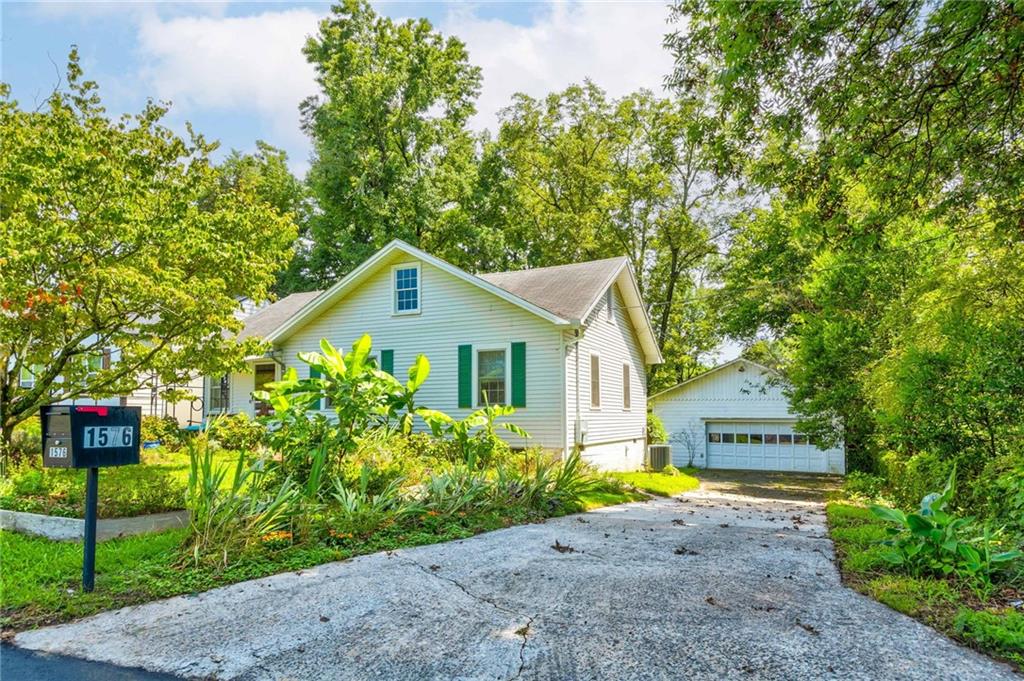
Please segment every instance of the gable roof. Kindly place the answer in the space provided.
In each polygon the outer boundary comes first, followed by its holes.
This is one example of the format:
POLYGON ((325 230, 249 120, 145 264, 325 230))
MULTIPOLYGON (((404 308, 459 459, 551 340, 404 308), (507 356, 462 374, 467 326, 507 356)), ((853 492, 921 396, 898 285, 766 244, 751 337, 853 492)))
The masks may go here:
POLYGON ((237 337, 241 339, 255 337, 264 338, 297 313, 301 308, 321 294, 323 291, 312 291, 291 294, 255 312, 244 319, 244 327, 237 337))
POLYGON ((578 321, 584 320, 596 301, 600 298, 624 265, 628 262, 625 256, 587 262, 514 271, 479 274, 480 278, 534 303, 566 319, 578 321))
POLYGON ((780 372, 742 357, 738 357, 734 359, 716 366, 702 373, 692 377, 676 385, 649 396, 648 400, 652 400, 681 388, 688 386, 693 383, 736 364, 741 363, 757 368, 777 376, 781 376, 780 372))
POLYGON ((661 363, 662 357, 628 260, 623 257, 529 270, 474 275, 396 238, 337 283, 293 312, 264 337, 271 342, 284 340, 309 320, 327 309, 368 278, 396 252, 405 253, 530 312, 558 326, 573 328, 581 326, 598 303, 609 286, 617 282, 648 363, 661 363))
POLYGON ((396 239, 382 248, 334 285, 297 312, 266 337, 268 341, 278 341, 287 338, 305 322, 331 306, 359 284, 370 276, 396 252, 402 252, 434 266, 456 277, 481 288, 557 325, 571 326, 571 322, 547 310, 502 289, 442 260, 404 242, 396 239))

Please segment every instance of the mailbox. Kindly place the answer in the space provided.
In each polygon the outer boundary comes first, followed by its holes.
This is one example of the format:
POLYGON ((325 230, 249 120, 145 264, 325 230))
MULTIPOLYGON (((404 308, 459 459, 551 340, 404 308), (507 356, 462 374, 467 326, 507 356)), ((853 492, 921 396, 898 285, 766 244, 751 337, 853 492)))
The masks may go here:
POLYGON ((42 407, 41 414, 43 465, 49 467, 78 468, 92 468, 138 464, 140 460, 141 407, 93 406, 89 405, 71 406, 58 405, 42 407))

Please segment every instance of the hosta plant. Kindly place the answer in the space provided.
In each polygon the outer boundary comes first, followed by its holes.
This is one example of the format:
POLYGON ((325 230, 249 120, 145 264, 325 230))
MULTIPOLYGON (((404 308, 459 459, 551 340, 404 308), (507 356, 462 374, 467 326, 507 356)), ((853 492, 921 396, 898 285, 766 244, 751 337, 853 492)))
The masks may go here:
POLYGON ((998 535, 986 527, 979 534, 971 518, 954 516, 949 507, 955 493, 955 479, 956 473, 954 468, 942 492, 926 494, 916 512, 905 513, 897 509, 876 505, 869 507, 875 515, 893 524, 888 530, 890 538, 883 542, 891 549, 883 556, 887 561, 916 576, 924 574, 941 575, 955 575, 965 579, 983 592, 987 592, 995 572, 1024 555, 1018 549, 1000 550, 998 535))

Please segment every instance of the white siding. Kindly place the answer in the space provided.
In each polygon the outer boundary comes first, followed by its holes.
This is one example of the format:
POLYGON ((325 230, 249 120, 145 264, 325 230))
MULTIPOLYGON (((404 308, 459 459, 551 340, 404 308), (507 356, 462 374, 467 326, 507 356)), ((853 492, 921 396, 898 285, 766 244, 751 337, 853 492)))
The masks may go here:
MULTIPOLYGON (((708 465, 706 426, 708 422, 725 421, 791 424, 796 422, 798 416, 790 411, 789 404, 780 387, 771 381, 772 375, 751 362, 741 361, 711 372, 655 398, 652 402, 652 410, 662 421, 671 440, 673 464, 677 466, 694 465, 702 468, 708 465)), ((845 471, 843 449, 839 447, 825 453, 828 471, 840 473, 845 471)))
MULTIPOLYGON (((563 436, 563 376, 559 330, 552 323, 426 263, 421 264, 421 313, 410 315, 392 315, 391 265, 411 261, 410 255, 398 254, 392 261, 384 263, 374 274, 335 305, 282 342, 280 356, 287 366, 296 368, 301 377, 307 375, 308 367, 296 358, 297 352, 318 350, 321 338, 327 337, 334 346, 347 351, 355 340, 367 333, 372 337, 374 354, 386 349, 394 351, 394 373, 402 379, 418 353, 426 355, 431 365, 431 374, 418 395, 418 403, 462 419, 472 410, 458 408, 458 345, 471 344, 476 348, 507 348, 511 342, 526 342, 526 406, 509 419, 531 433, 530 441, 499 430, 513 446, 534 445, 560 450, 563 436)), ((231 400, 233 411, 251 411, 250 395, 254 378, 251 373, 233 375, 231 400)), ((506 387, 510 398, 511 376, 506 375, 506 387)), ((419 430, 426 428, 417 418, 419 430)))
MULTIPOLYGON (((643 465, 643 450, 647 400, 645 364, 641 348, 617 287, 614 287, 614 320, 608 321, 604 296, 588 320, 578 344, 569 345, 566 364, 567 420, 567 446, 572 447, 576 416, 577 374, 579 383, 580 419, 587 424, 582 453, 585 458, 601 468, 620 470, 636 469, 643 465), (600 356, 601 407, 591 408, 590 356, 596 353, 600 356), (623 363, 630 366, 631 404, 629 410, 623 407, 622 372, 623 363)), ((571 343, 573 335, 566 333, 567 344, 571 343)))

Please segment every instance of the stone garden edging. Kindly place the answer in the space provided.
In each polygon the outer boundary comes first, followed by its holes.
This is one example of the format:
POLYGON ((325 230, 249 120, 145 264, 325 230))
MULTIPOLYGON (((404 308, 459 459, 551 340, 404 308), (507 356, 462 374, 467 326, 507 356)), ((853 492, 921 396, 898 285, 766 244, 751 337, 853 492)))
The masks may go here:
MULTIPOLYGON (((59 541, 81 541, 84 534, 84 520, 77 518, 71 518, 0 509, 0 529, 40 536, 59 541)), ((187 526, 189 521, 188 511, 183 510, 123 518, 97 519, 97 540, 101 540, 161 531, 174 528, 187 526)))

